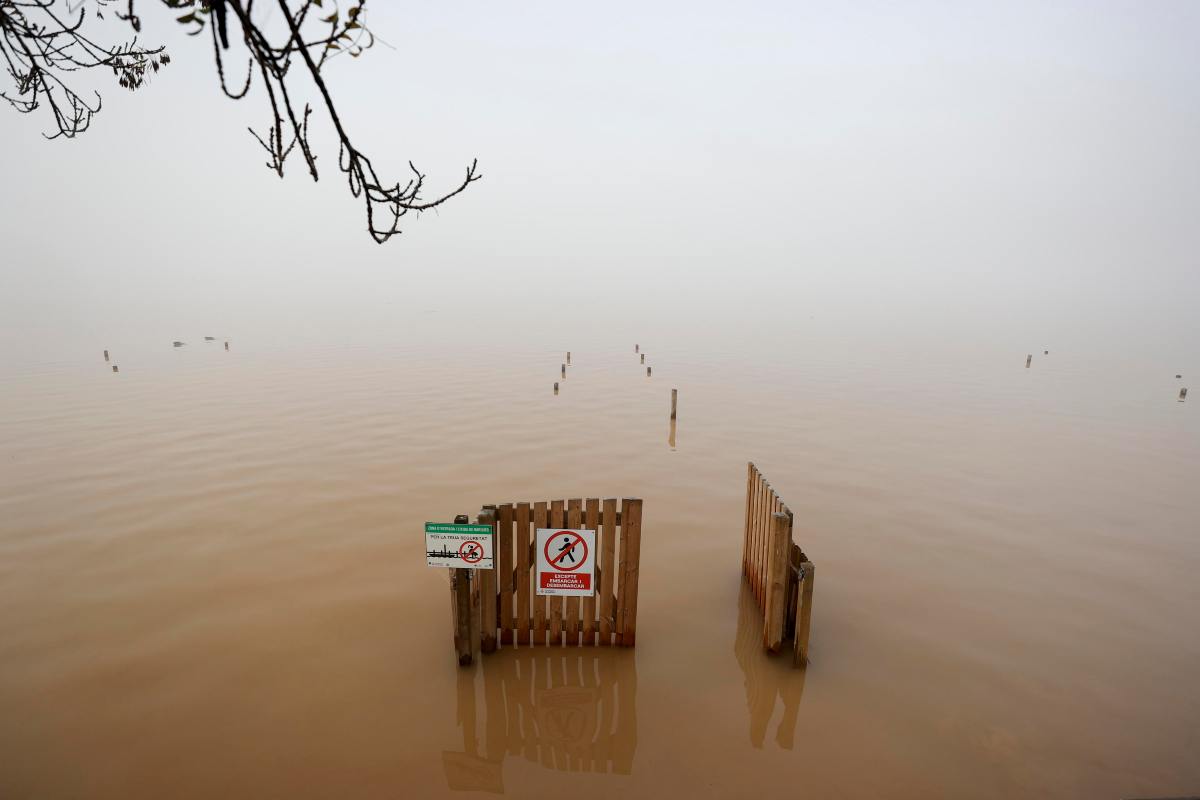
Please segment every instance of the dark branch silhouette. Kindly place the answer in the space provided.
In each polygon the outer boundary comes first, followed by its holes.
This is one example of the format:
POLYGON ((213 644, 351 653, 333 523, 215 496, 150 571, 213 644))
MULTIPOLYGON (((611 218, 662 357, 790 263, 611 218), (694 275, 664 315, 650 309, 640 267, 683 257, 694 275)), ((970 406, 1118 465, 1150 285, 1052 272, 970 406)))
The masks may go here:
MULTIPOLYGON (((266 166, 282 178, 287 159, 299 151, 312 178, 318 180, 317 158, 308 139, 312 106, 295 100, 296 78, 316 89, 318 105, 329 119, 339 141, 338 168, 345 174, 351 194, 364 202, 369 234, 380 244, 399 232, 404 215, 433 208, 458 194, 481 177, 473 160, 460 183, 442 195, 424 198, 425 176, 409 161, 410 176, 403 181, 385 182, 377 173, 369 157, 354 145, 322 74, 329 60, 340 55, 359 56, 376 41, 363 22, 366 0, 352 0, 344 15, 333 0, 268 0, 257 14, 254 0, 158 0, 168 8, 184 12, 175 18, 191 35, 210 34, 219 86, 231 100, 246 97, 256 78, 261 82, 269 111, 268 125, 250 132, 267 154, 266 166), (233 59, 239 76, 244 63, 245 77, 229 83, 226 65, 233 59), (283 15, 274 34, 267 31, 272 9, 283 15)), ((142 25, 133 0, 0 0, 0 53, 11 84, 0 95, 22 114, 48 107, 55 128, 46 137, 72 137, 86 130, 100 107, 99 93, 76 88, 81 70, 111 68, 121 86, 134 91, 171 60, 163 48, 139 47, 137 38, 115 45, 100 45, 82 32, 89 13, 102 20, 106 9, 115 6, 114 16, 139 33, 142 25)))

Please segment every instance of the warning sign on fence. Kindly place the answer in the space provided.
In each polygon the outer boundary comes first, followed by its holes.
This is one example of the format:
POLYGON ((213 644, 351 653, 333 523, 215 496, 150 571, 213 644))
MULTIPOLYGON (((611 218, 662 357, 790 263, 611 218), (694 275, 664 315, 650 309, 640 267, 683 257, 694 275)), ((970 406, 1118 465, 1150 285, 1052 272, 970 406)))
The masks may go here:
POLYGON ((462 525, 426 522, 425 527, 427 566, 478 569, 493 569, 493 528, 489 525, 462 525))
POLYGON ((536 534, 537 573, 536 594, 541 595, 564 596, 594 596, 595 530, 538 529, 536 534))

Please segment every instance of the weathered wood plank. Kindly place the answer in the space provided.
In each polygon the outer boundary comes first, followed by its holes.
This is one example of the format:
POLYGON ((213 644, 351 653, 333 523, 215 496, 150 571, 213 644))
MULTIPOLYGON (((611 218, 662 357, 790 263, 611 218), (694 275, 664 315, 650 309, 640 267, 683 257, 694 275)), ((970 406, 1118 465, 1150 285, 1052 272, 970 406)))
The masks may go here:
POLYGON ((599 525, 600 511, 600 500, 596 498, 587 498, 585 508, 585 517, 584 528, 596 531, 595 552, 592 556, 594 569, 592 594, 583 599, 582 608, 582 643, 586 646, 594 645, 596 636, 596 597, 597 583, 601 576, 600 558, 602 549, 602 532, 599 525))
POLYGON ((530 644, 531 610, 531 571, 530 567, 531 533, 531 510, 529 502, 519 502, 516 507, 516 531, 515 536, 517 561, 515 576, 517 594, 516 603, 517 627, 517 640, 524 645, 530 644))
MULTIPOLYGON (((482 653, 490 653, 496 649, 498 616, 497 611, 496 577, 497 573, 494 568, 489 570, 475 570, 476 575, 473 582, 478 588, 478 601, 480 625, 480 647, 482 653)), ((494 506, 485 506, 477 518, 480 525, 491 525, 493 540, 493 557, 495 560, 496 538, 496 510, 494 506)))
POLYGON ((513 571, 513 531, 514 517, 512 503, 498 506, 497 532, 495 544, 497 551, 495 563, 499 597, 499 643, 512 645, 514 641, 514 633, 515 623, 513 609, 514 576, 513 571))
POLYGON ((614 584, 617 572, 616 561, 617 499, 607 497, 603 502, 601 553, 601 572, 599 584, 600 596, 599 642, 602 646, 611 644, 614 630, 614 584))
POLYGON ((797 622, 796 626, 794 659, 796 664, 800 666, 807 665, 809 658, 809 638, 811 627, 811 615, 814 579, 814 565, 808 561, 804 561, 801 566, 804 573, 800 580, 799 593, 799 600, 800 606, 796 611, 797 622))
POLYGON ((623 499, 622 506, 622 524, 623 556, 621 585, 622 589, 622 607, 620 611, 623 624, 621 642, 622 646, 630 647, 635 646, 640 558, 642 510, 642 499, 623 499))
MULTIPOLYGON (((534 612, 534 625, 532 631, 532 644, 546 645, 548 625, 548 610, 547 597, 541 596, 535 593, 531 596, 534 612)), ((544 528, 549 527, 547 502, 543 501, 534 503, 534 528, 544 528)), ((535 537, 530 542, 530 564, 536 564, 536 560, 532 556, 532 552, 535 546, 535 537)), ((531 580, 537 580, 532 574, 535 568, 531 567, 531 580)))
MULTIPOLYGON (((576 596, 566 597, 564 622, 565 644, 578 646, 581 626, 581 598, 576 596)), ((580 529, 582 525, 582 511, 583 501, 579 498, 568 499, 567 523, 565 528, 572 529, 580 529)))
MULTIPOLYGON (((562 636, 564 609, 564 598, 560 596, 549 596, 549 603, 550 627, 548 644, 557 645, 562 644, 562 636)), ((564 500, 555 500, 551 502, 549 523, 548 528, 563 528, 565 521, 564 500)))
POLYGON ((765 647, 772 652, 779 652, 782 646, 783 634, 786 615, 785 602, 789 568, 790 528, 787 515, 777 511, 772 518, 772 539, 769 553, 768 570, 769 580, 765 613, 764 642, 765 647))

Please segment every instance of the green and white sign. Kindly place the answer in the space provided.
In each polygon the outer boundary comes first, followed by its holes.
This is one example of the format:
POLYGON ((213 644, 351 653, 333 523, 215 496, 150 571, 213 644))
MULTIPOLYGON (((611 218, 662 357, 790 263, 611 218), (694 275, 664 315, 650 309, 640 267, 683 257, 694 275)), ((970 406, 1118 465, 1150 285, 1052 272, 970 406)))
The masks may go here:
POLYGON ((493 569, 493 528, 488 525, 458 525, 447 523, 425 522, 427 566, 475 569, 493 569))

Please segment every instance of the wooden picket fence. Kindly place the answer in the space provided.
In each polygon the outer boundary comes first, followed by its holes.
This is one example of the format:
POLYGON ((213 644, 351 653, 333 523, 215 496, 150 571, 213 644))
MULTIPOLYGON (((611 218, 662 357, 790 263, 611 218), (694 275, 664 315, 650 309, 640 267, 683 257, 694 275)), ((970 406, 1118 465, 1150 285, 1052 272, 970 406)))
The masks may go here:
POLYGON ((483 507, 477 522, 494 527, 494 570, 451 570, 455 641, 461 665, 470 663, 470 653, 477 648, 485 654, 502 646, 563 645, 635 646, 641 535, 642 500, 637 498, 616 499, 578 498, 534 503, 523 502, 483 507), (590 529, 596 531, 595 595, 590 597, 537 596, 536 592, 535 531, 540 528, 590 529), (471 572, 469 595, 465 590, 471 572))
POLYGON ((770 652, 780 652, 786 639, 793 639, 794 658, 797 665, 804 665, 808 662, 814 570, 813 564, 793 540, 793 513, 753 463, 749 463, 743 557, 743 570, 764 619, 764 645, 770 652))

